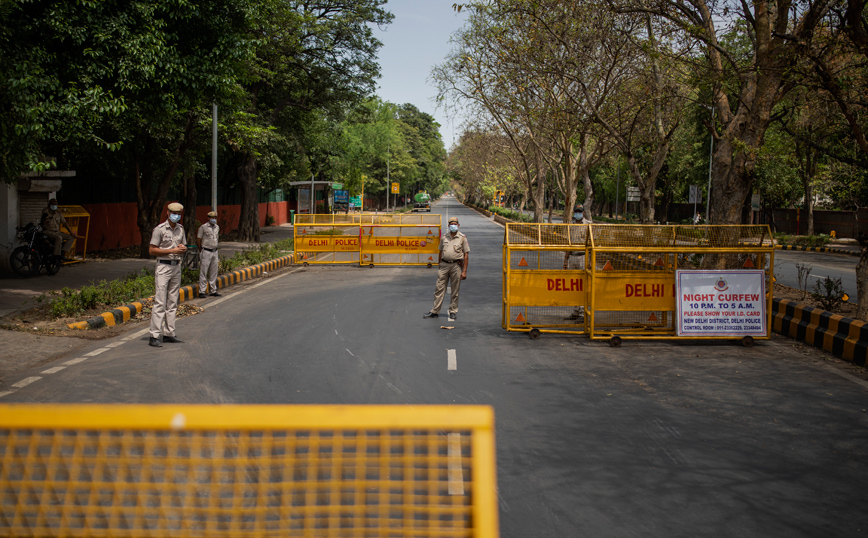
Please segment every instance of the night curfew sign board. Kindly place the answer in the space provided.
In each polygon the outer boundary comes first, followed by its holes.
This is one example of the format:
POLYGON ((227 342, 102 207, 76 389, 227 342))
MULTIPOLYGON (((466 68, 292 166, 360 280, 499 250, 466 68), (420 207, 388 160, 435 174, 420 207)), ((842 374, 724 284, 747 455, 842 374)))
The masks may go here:
POLYGON ((765 278, 763 270, 738 270, 700 271, 678 270, 676 276, 678 318, 677 335, 682 336, 767 336, 767 317, 765 289, 765 278))

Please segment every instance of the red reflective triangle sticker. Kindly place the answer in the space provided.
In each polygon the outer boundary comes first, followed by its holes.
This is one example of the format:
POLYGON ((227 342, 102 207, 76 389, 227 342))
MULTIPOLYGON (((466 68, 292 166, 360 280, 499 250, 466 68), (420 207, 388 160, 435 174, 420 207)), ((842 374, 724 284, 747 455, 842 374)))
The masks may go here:
POLYGON ((526 321, 522 313, 519 313, 515 321, 518 322, 524 322, 526 321))
POLYGON ((523 256, 518 264, 519 267, 527 267, 528 265, 528 264, 523 256))
POLYGON ((664 266, 664 262, 661 256, 655 263, 654 265, 657 266, 664 266))
POLYGON ((750 257, 748 257, 743 266, 745 268, 755 268, 755 266, 750 257))
POLYGON ((611 265, 610 261, 607 261, 602 270, 606 271, 610 271, 614 270, 613 266, 611 265))
POLYGON ((651 321, 655 322, 659 320, 653 312, 650 317, 649 316, 648 321, 651 321))

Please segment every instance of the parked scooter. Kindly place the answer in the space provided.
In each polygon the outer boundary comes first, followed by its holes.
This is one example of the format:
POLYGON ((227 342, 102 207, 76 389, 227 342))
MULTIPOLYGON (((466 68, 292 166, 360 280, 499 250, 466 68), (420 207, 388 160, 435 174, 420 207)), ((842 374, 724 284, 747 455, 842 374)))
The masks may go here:
POLYGON ((54 243, 43 232, 41 226, 29 222, 26 226, 17 228, 17 236, 23 244, 12 251, 10 255, 10 265, 14 272, 20 276, 25 277, 38 275, 43 266, 49 275, 56 275, 62 264, 61 256, 54 256, 54 243))

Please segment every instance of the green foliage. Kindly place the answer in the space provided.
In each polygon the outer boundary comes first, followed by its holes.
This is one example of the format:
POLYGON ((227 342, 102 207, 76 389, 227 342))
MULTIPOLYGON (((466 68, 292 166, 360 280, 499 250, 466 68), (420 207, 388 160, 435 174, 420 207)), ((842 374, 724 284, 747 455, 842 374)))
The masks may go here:
POLYGON ((491 206, 486 208, 491 212, 511 220, 518 222, 532 222, 533 220, 532 216, 520 212, 512 209, 495 206, 491 206))
POLYGON ((219 264, 219 273, 225 273, 230 272, 240 268, 251 266, 284 256, 293 249, 293 238, 286 239, 272 243, 266 243, 238 252, 231 258, 221 258, 219 264))
POLYGON ((834 279, 828 276, 825 279, 815 282, 812 296, 819 304, 821 309, 831 312, 836 312, 840 309, 841 303, 845 294, 843 288, 842 282, 840 278, 834 279))
POLYGON ((807 247, 823 247, 830 243, 832 237, 822 234, 807 236, 799 236, 782 233, 774 233, 773 235, 777 243, 781 245, 787 245, 807 247))

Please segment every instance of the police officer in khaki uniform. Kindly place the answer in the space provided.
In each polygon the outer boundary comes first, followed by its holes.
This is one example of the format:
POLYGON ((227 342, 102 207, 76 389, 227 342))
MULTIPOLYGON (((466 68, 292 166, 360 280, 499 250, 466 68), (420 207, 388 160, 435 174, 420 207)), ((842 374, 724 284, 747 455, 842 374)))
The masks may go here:
POLYGON ((444 299, 448 279, 451 289, 450 305, 448 310, 450 323, 456 321, 458 308, 459 287, 462 280, 466 279, 469 262, 470 247, 465 235, 457 230, 460 225, 457 217, 451 217, 448 221, 448 233, 444 234, 441 239, 438 256, 438 280, 435 288, 433 309, 422 316, 426 318, 437 318, 444 299))
POLYGON ((54 241, 54 256, 59 258, 63 254, 62 261, 68 261, 68 253, 76 239, 62 213, 58 208, 58 204, 57 199, 53 198, 49 200, 49 205, 42 210, 41 225, 46 236, 54 241), (61 226, 66 228, 69 233, 62 233, 61 226))
POLYGON ((217 215, 216 211, 212 211, 207 214, 209 218, 209 222, 199 227, 197 235, 197 244, 200 253, 199 276, 199 297, 206 297, 207 287, 210 284, 211 296, 216 297, 222 296, 217 291, 217 280, 219 261, 217 250, 220 229, 216 219, 217 215))
POLYGON ((162 347, 162 342, 179 343, 183 341, 175 337, 175 321, 178 305, 181 280, 181 262, 186 250, 186 237, 184 229, 180 223, 184 206, 179 203, 170 203, 168 207, 169 218, 153 230, 149 248, 150 255, 158 257, 155 272, 155 292, 153 308, 151 313, 149 346, 162 347), (163 329, 164 320, 166 329, 164 334, 163 329))

